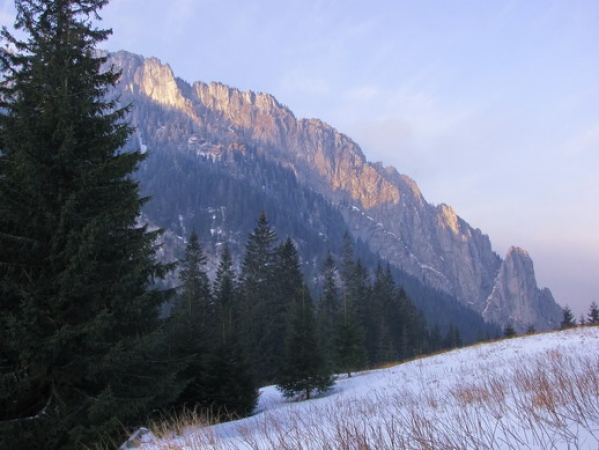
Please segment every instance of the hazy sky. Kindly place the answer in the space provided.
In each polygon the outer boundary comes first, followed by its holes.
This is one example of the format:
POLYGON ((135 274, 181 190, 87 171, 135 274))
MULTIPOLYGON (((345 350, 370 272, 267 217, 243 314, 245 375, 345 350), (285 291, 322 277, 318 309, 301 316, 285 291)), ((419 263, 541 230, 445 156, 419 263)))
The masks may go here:
MULTIPOLYGON (((154 56, 171 65, 176 75, 188 81, 218 81, 240 89, 271 93, 299 117, 318 117, 358 142, 369 161, 382 161, 416 180, 428 202, 450 204, 461 217, 490 236, 494 248, 502 258, 511 244, 525 248, 533 258, 539 286, 550 288, 560 305, 570 305, 577 316, 599 297, 599 0, 574 0, 409 0, 114 0, 102 11, 103 26, 113 28, 114 35, 104 46, 110 50, 124 49, 147 56, 154 56)), ((0 23, 11 24, 14 18, 13 1, 0 0, 0 23)))

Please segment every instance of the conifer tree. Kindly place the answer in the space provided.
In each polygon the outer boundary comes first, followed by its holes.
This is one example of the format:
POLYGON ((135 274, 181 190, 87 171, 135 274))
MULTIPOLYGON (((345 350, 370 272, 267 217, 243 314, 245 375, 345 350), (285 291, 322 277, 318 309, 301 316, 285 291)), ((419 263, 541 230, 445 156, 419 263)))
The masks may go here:
POLYGON ((225 246, 221 255, 221 259, 217 270, 214 288, 214 300, 216 312, 215 333, 213 338, 215 345, 208 357, 205 384, 205 406, 222 419, 247 415, 253 412, 258 398, 258 390, 249 365, 244 356, 240 342, 238 330, 239 320, 236 280, 232 258, 229 248, 225 246))
POLYGON ((353 244, 347 232, 343 240, 341 275, 343 284, 340 308, 340 317, 335 335, 336 341, 336 367, 350 377, 352 372, 364 368, 367 362, 368 357, 364 342, 364 333, 359 313, 358 305, 364 298, 366 290, 363 266, 355 262, 353 255, 353 244))
POLYGON ((145 419, 147 412, 171 401, 178 393, 175 363, 167 359, 157 311, 166 294, 153 288, 153 280, 164 275, 168 268, 155 262, 155 239, 159 232, 149 232, 146 226, 137 223, 143 202, 133 175, 145 155, 121 150, 132 132, 125 120, 127 109, 106 98, 119 75, 101 68, 106 59, 98 54, 95 47, 111 33, 93 25, 107 0, 16 0, 16 29, 25 36, 22 40, 5 29, 1 32, 4 43, 0 52, 0 273, 0 448, 83 448, 103 438, 111 439, 126 426, 145 419))
POLYGON ((503 334, 505 338, 511 338, 516 336, 516 331, 511 322, 508 322, 505 326, 503 330, 503 334))
POLYGON ((205 269, 206 258, 195 230, 193 230, 186 245, 183 256, 180 262, 181 269, 179 275, 180 284, 177 302, 173 309, 169 322, 171 333, 171 348, 175 357, 187 361, 187 368, 179 375, 186 385, 177 402, 192 407, 205 403, 204 396, 205 360, 208 353, 214 314, 210 295, 209 282, 205 269))
POLYGON ((399 316, 399 310, 395 295, 395 284, 388 265, 385 271, 379 263, 376 269, 374 282, 372 287, 371 306, 369 314, 371 330, 369 334, 370 338, 368 351, 370 356, 371 364, 377 364, 397 360, 396 344, 393 338, 393 329, 400 326, 401 319, 399 316))
POLYGON ((335 334, 339 327, 340 309, 339 290, 336 280, 336 266, 331 252, 328 252, 321 270, 323 278, 322 294, 318 306, 317 316, 319 337, 325 359, 333 371, 336 370, 336 346, 335 334))
POLYGON ((240 313, 244 319, 240 324, 242 345, 244 345, 244 352, 253 368, 256 379, 260 384, 274 381, 276 366, 269 353, 269 345, 273 342, 270 338, 268 325, 270 325, 269 308, 275 301, 275 285, 274 272, 277 255, 276 243, 277 239, 275 231, 271 228, 263 211, 260 215, 257 225, 249 236, 246 244, 241 276, 241 304, 240 313))
POLYGON ((216 324, 216 334, 219 341, 226 342, 236 331, 239 324, 239 308, 238 299, 239 295, 237 283, 236 274, 233 268, 233 260, 231 252, 228 245, 224 245, 221 255, 219 264, 217 268, 214 284, 214 300, 216 324))
POLYGON ((567 306, 562 309, 563 316, 560 324, 560 328, 563 329, 570 328, 576 326, 576 322, 574 318, 573 314, 569 306, 567 306))
POLYGON ((298 252, 292 240, 289 236, 277 249, 275 264, 273 268, 273 280, 271 301, 267 310, 268 321, 265 339, 266 348, 270 356, 275 379, 285 350, 285 342, 292 305, 299 301, 304 294, 304 284, 298 252))
POLYGON ((458 327, 452 324, 450 324, 449 328, 446 335, 444 339, 444 348, 450 349, 457 348, 461 347, 463 344, 461 336, 458 327))
POLYGON ((595 325, 599 324, 599 307, 596 302, 593 301, 589 307, 589 311, 587 315, 587 323, 591 325, 595 325))
POLYGON ((317 332, 312 301, 306 288, 304 288, 302 297, 294 302, 292 315, 289 325, 286 342, 286 350, 282 361, 282 365, 277 378, 277 387, 287 399, 301 394, 306 399, 310 399, 313 392, 326 392, 334 383, 334 379, 326 362, 321 352, 317 337, 317 332))

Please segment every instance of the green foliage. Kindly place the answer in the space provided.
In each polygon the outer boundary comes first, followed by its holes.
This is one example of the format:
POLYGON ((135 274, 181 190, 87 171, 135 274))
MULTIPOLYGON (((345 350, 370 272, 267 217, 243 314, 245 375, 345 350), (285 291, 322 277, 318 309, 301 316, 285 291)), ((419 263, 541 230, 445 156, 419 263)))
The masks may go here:
POLYGON ((318 303, 317 315, 319 339, 326 362, 333 371, 337 370, 336 362, 336 338, 335 334, 339 326, 340 314, 340 305, 339 290, 336 280, 336 266, 332 254, 328 252, 321 270, 323 281, 323 285, 321 297, 318 303))
POLYGON ((310 399, 313 392, 322 393, 327 391, 334 384, 334 379, 326 362, 322 355, 317 337, 317 333, 312 301, 307 292, 304 288, 304 295, 295 302, 287 334, 286 347, 281 369, 277 381, 277 387, 287 399, 301 394, 305 399, 310 399))
POLYGON ((516 335, 517 334, 515 329, 511 323, 507 323, 504 328, 503 333, 504 337, 507 338, 515 337, 516 335))
POLYGON ((17 16, 16 27, 28 36, 23 42, 4 30, 1 37, 10 45, 0 50, 0 61, 3 77, 0 87, 0 292, 0 448, 79 448, 122 432, 123 426, 143 421, 147 412, 172 400, 180 388, 175 379, 176 368, 165 356, 157 311, 167 294, 153 289, 153 281, 166 273, 168 267, 156 263, 154 242, 159 232, 150 232, 136 221, 144 202, 132 175, 145 156, 137 152, 121 152, 132 130, 124 120, 127 110, 104 98, 119 74, 100 71, 105 58, 97 56, 95 45, 109 36, 109 31, 96 29, 90 21, 107 0, 56 1, 16 0, 17 16))
POLYGON ((277 355, 280 355, 280 341, 277 333, 273 333, 280 321, 280 312, 279 303, 286 299, 280 299, 276 292, 275 269, 277 262, 276 234, 269 224, 264 213, 261 213, 257 225, 248 238, 241 274, 241 302, 240 313, 244 319, 240 325, 241 331, 241 340, 244 346, 244 351, 249 361, 252 361, 255 377, 262 385, 274 380, 277 368, 277 355))
POLYGON ((462 347, 463 343, 459 330, 456 326, 450 325, 446 335, 443 342, 443 348, 450 349, 462 347))
POLYGON ((258 390, 249 365, 246 361, 239 343, 234 336, 226 341, 219 343, 211 351, 208 357, 204 385, 204 396, 201 404, 222 420, 241 417, 249 415, 254 411, 258 398, 258 390))
POLYGON ((214 300, 216 313, 214 317, 215 322, 213 327, 214 335, 207 340, 212 344, 206 363, 205 393, 203 405, 222 419, 248 415, 252 413, 256 405, 258 397, 258 389, 250 365, 247 360, 240 343, 238 330, 239 318, 238 290, 236 284, 236 277, 232 267, 233 263, 230 251, 225 245, 222 253, 216 276, 214 290, 214 300))
POLYGON ((587 323, 593 325, 598 325, 599 323, 599 307, 596 302, 593 301, 589 307, 589 311, 587 315, 587 323))
POLYGON ((205 257, 197 235, 194 230, 190 236, 181 261, 179 299, 168 322, 170 329, 170 346, 173 357, 186 363, 186 368, 180 372, 180 381, 186 385, 175 403, 174 407, 205 411, 223 420, 246 415, 252 412, 256 404, 258 393, 250 367, 247 362, 238 338, 237 328, 239 312, 238 291, 232 266, 231 255, 227 248, 224 249, 218 269, 213 293, 210 292, 208 278, 205 271, 205 257))
POLYGON ((569 328, 576 326, 576 322, 574 318, 573 314, 569 306, 567 306, 562 309, 563 315, 562 320, 560 324, 560 329, 564 329, 569 328))

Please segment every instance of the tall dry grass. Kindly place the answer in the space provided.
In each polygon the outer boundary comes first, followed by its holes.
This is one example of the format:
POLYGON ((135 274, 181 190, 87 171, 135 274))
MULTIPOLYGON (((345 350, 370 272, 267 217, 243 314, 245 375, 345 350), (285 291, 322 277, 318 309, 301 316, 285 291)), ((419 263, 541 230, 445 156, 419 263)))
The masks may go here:
POLYGON ((457 380, 429 386, 421 385, 416 389, 398 385, 383 392, 375 390, 365 398, 336 397, 327 402, 312 402, 301 409, 290 408, 264 412, 248 420, 223 424, 216 428, 206 426, 206 419, 189 414, 171 419, 171 423, 156 423, 152 431, 161 438, 155 448, 162 450, 186 449, 193 450, 207 449, 224 450, 242 449, 261 450, 385 450, 542 449, 578 449, 599 450, 599 355, 571 355, 559 350, 551 350, 532 360, 515 362, 499 374, 491 370, 485 371, 474 381, 457 380))

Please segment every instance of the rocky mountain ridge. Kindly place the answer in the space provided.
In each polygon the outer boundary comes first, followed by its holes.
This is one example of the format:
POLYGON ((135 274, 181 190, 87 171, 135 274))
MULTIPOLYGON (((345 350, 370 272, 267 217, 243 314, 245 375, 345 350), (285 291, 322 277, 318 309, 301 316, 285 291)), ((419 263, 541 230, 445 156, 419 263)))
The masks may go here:
POLYGON ((449 205, 431 205, 424 198, 415 182, 392 167, 367 161, 360 147, 348 137, 318 119, 298 119, 271 95, 245 92, 217 83, 194 82, 190 85, 175 77, 170 67, 156 59, 121 52, 111 55, 111 62, 123 72, 119 88, 122 99, 133 102, 133 124, 137 127, 139 140, 151 149, 168 141, 174 152, 181 151, 214 161, 258 155, 290 170, 300 184, 328 199, 340 212, 347 228, 355 238, 367 243, 372 251, 404 271, 435 288, 448 293, 483 316, 485 320, 503 325, 509 322, 520 332, 533 325, 538 330, 554 328, 560 323, 561 311, 548 289, 539 289, 536 283, 532 260, 524 250, 512 248, 503 260, 493 250, 488 236, 463 221, 449 205), (176 123, 149 123, 135 111, 137 103, 147 102, 179 115, 176 123), (166 137, 159 134, 168 128, 172 136, 173 127, 177 128, 176 136, 166 137))

